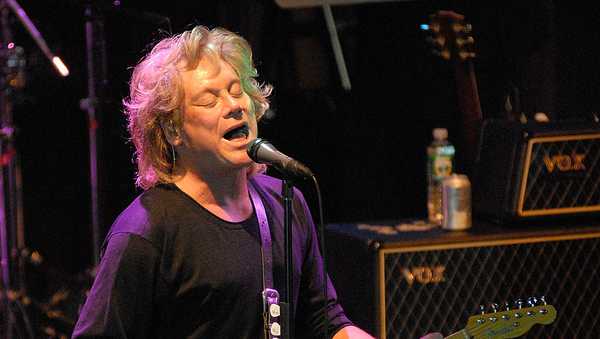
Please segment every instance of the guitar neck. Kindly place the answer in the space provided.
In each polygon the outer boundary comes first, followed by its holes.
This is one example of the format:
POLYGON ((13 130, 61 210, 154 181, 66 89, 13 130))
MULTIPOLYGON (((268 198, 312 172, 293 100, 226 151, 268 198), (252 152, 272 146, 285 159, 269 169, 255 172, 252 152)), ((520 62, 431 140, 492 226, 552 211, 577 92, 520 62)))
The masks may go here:
POLYGON ((455 77, 458 107, 461 114, 462 142, 464 169, 467 175, 472 175, 478 150, 480 128, 482 123, 482 111, 479 98, 478 89, 473 63, 469 60, 462 62, 455 61, 455 77))
POLYGON ((470 122, 475 121, 481 121, 482 117, 482 112, 473 63, 469 61, 465 62, 455 62, 455 71, 458 102, 459 108, 463 115, 463 119, 470 122))
POLYGON ((482 112, 474 69, 471 60, 475 57, 474 42, 471 25, 464 21, 464 15, 451 11, 441 10, 430 16, 430 23, 424 26, 430 35, 427 40, 432 46, 434 53, 446 60, 454 60, 458 108, 461 113, 460 128, 462 139, 460 143, 464 174, 472 175, 477 154, 479 134, 482 120, 482 112))

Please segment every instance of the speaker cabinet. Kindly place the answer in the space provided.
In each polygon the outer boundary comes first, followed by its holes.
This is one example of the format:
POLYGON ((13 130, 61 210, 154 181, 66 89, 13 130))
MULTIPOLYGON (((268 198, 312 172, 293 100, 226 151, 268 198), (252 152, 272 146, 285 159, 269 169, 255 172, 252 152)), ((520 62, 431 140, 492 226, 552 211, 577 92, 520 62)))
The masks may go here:
POLYGON ((335 224, 327 226, 327 249, 330 273, 342 305, 351 319, 357 324, 382 339, 401 338, 417 338, 429 332, 439 332, 448 335, 464 328, 470 315, 479 313, 479 306, 493 303, 514 305, 514 300, 545 296, 546 301, 557 309, 557 318, 550 325, 536 325, 523 337, 528 338, 597 338, 600 333, 600 226, 571 225, 529 228, 525 230, 493 224, 476 223, 469 231, 453 233, 416 222, 376 224, 335 224))
POLYGON ((501 120, 488 120, 483 125, 480 144, 480 150, 473 180, 473 214, 498 222, 513 221, 542 220, 557 216, 570 217, 600 212, 600 125, 595 122, 573 122, 524 124, 501 120))

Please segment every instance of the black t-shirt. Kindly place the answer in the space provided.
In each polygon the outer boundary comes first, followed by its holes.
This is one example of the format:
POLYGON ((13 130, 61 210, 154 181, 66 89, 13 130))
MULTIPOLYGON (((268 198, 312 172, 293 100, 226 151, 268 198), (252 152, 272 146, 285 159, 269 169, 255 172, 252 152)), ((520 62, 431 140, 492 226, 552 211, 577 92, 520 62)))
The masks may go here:
MULTIPOLYGON (((76 325, 73 338, 98 337, 139 338, 261 338, 263 325, 261 292, 262 288, 261 240, 255 213, 242 223, 230 223, 215 216, 174 185, 159 185, 142 193, 116 220, 107 236, 97 276, 76 325)), ((321 337, 326 318, 324 314, 322 261, 310 213, 300 192, 295 190, 293 206, 293 302, 296 310, 294 323, 297 338, 321 337)), ((283 211, 280 180, 259 174, 252 179, 265 206, 272 238, 275 288, 285 286, 283 211)), ((335 291, 328 279, 328 314, 331 334, 350 323, 337 301, 335 291)))

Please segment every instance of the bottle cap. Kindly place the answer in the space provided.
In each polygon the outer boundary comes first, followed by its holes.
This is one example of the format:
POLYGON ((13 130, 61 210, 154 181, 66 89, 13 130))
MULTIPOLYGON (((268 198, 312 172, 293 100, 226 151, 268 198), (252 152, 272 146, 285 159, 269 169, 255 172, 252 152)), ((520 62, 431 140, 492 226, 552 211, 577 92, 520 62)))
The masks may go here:
POLYGON ((447 139, 448 135, 448 130, 445 128, 434 128, 433 131, 433 138, 436 140, 443 140, 447 139))

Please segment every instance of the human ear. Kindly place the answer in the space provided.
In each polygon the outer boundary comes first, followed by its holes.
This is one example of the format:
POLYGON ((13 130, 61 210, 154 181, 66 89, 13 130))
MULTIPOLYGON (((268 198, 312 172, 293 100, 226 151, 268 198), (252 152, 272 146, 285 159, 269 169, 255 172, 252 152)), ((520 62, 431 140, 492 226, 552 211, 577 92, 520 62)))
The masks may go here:
POLYGON ((180 145, 182 141, 181 138, 178 127, 177 127, 172 119, 161 119, 160 122, 161 127, 165 136, 167 140, 172 146, 176 146, 180 145))

